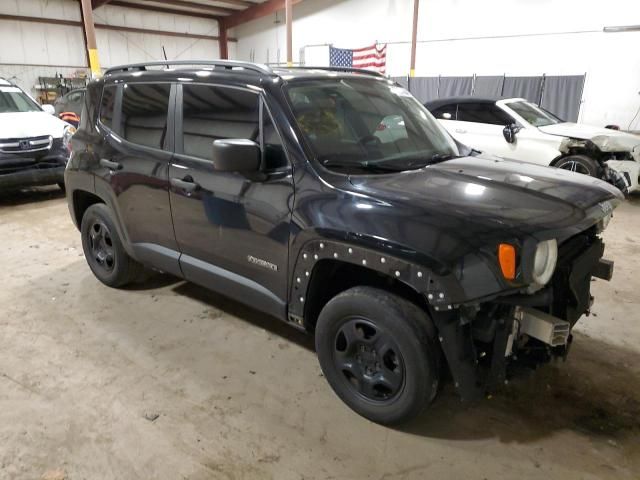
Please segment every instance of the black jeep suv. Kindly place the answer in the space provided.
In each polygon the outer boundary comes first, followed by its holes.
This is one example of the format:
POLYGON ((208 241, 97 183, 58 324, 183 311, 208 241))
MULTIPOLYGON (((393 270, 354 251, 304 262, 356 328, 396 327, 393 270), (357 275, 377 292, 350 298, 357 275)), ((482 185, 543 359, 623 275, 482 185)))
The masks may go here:
POLYGON ((411 419, 435 397, 441 379, 448 369, 461 397, 472 401, 504 381, 512 364, 538 365, 568 352, 573 324, 591 307, 591 277, 611 278, 612 263, 602 259, 604 245, 599 236, 622 197, 617 189, 599 180, 567 171, 488 157, 454 142, 414 97, 390 80, 367 71, 314 68, 275 69, 243 62, 218 61, 193 64, 157 63, 114 68, 88 86, 80 127, 72 140, 72 154, 65 175, 70 212, 81 233, 86 260, 97 278, 108 286, 121 287, 135 280, 145 266, 182 277, 245 303, 314 335, 321 368, 336 394, 356 412, 376 422, 391 424, 411 419))

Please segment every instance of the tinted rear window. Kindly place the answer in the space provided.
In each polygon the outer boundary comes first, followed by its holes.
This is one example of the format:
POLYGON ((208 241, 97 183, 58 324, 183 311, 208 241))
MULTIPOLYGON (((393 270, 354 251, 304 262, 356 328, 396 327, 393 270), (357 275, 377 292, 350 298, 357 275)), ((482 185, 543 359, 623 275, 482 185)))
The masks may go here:
POLYGON ((101 103, 100 112, 100 122, 105 126, 109 128, 113 128, 113 120, 117 87, 118 86, 113 85, 104 87, 103 92, 101 103))
POLYGON ((450 105, 445 105, 431 111, 432 115, 437 119, 450 120, 456 120, 456 104, 448 104, 450 105))
POLYGON ((168 107, 171 84, 126 84, 124 87, 122 103, 122 135, 126 140, 139 145, 161 149, 165 142, 167 131, 168 107))
POLYGON ((487 103, 461 103, 458 105, 457 120, 469 122, 489 124, 500 125, 504 126, 515 122, 508 114, 507 114, 494 105, 487 103))

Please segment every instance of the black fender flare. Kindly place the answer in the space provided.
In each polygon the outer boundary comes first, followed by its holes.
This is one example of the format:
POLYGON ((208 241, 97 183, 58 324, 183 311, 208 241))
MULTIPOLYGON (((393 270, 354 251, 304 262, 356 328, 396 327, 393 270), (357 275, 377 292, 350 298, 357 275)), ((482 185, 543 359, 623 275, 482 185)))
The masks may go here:
POLYGON ((316 239, 306 242, 299 251, 293 268, 289 294, 289 319, 298 324, 303 321, 305 301, 307 297, 309 284, 314 268, 319 261, 329 259, 360 266, 396 279, 424 296, 429 305, 436 311, 452 310, 458 306, 452 301, 451 275, 443 276, 437 275, 428 268, 388 254, 369 248, 345 242, 333 240, 316 239))

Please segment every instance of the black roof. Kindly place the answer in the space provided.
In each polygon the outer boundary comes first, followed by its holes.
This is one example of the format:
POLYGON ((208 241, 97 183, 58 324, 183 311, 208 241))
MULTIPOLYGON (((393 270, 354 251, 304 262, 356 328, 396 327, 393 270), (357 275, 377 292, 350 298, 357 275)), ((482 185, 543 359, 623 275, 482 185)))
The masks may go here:
POLYGON ((453 97, 443 98, 435 100, 429 101, 424 104, 426 108, 430 110, 439 108, 440 107, 451 104, 478 103, 495 104, 496 101, 504 99, 509 97, 490 97, 468 96, 461 96, 457 97, 453 97))

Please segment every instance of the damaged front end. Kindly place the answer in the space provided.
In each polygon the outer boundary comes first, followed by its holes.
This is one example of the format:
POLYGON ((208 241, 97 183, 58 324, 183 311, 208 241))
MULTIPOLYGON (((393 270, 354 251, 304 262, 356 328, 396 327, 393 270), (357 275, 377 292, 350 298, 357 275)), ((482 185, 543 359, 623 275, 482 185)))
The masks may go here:
POLYGON ((482 397, 506 381, 511 371, 523 366, 533 368, 557 358, 565 358, 568 353, 572 339, 571 329, 583 314, 589 314, 593 299, 590 292, 592 277, 610 280, 613 270, 613 263, 603 259, 604 244, 598 234, 599 227, 595 226, 562 242, 557 251, 557 261, 551 277, 544 286, 529 288, 480 302, 460 305, 456 311, 433 311, 433 318, 439 333, 439 340, 448 362, 456 386, 463 400, 474 400, 482 397))
POLYGON ((568 137, 561 142, 559 149, 563 156, 584 154, 598 162, 600 167, 599 178, 617 187, 626 195, 640 188, 640 139, 628 134, 622 135, 597 135, 589 139, 584 139, 568 137))

